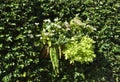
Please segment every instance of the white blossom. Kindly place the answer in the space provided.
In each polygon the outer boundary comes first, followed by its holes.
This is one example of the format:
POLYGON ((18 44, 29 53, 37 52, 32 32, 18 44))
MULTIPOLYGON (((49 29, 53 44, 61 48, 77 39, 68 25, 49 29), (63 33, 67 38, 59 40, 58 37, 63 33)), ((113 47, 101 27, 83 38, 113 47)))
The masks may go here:
POLYGON ((34 24, 38 26, 39 24, 40 23, 36 23, 34 24))
POLYGON ((56 18, 55 17, 54 21, 58 21, 60 19, 56 18))
POLYGON ((61 28, 61 26, 59 25, 57 25, 57 28, 61 28))
POLYGON ((55 30, 52 30, 52 32, 55 32, 55 30))
POLYGON ((50 23, 51 22, 50 19, 45 19, 44 22, 49 22, 50 23))

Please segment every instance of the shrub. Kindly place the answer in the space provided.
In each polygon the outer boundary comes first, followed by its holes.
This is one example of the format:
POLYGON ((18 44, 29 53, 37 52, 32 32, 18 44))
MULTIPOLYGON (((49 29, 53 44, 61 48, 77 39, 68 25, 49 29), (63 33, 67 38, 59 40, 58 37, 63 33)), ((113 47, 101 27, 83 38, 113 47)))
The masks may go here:
MULTIPOLYGON (((119 22, 120 13, 119 0, 100 0, 102 1, 94 0, 59 0, 58 1, 52 0, 0 0, 0 54, 0 80, 5 81, 42 81, 40 82, 53 81, 78 81, 82 82, 83 81, 90 81, 95 82, 93 81, 102 82, 115 82, 113 81, 119 82, 119 65, 119 48, 120 50, 119 43, 119 22), (44 45, 42 40, 40 38, 41 32, 43 28, 44 23, 43 19, 49 19, 53 22, 55 18, 59 18, 61 22, 70 21, 77 13, 83 23, 90 25, 97 29, 93 32, 89 34, 91 39, 92 38, 95 42, 95 52, 96 56, 95 61, 92 62, 94 63, 84 64, 82 65, 75 62, 74 65, 69 64, 68 60, 61 59, 59 63, 59 67, 60 71, 59 76, 54 78, 54 74, 52 68, 50 59, 42 58, 43 54, 42 50, 46 49, 46 45, 44 45), (72 68, 70 69, 68 71, 68 68, 72 68)), ((71 34, 75 34, 74 32, 70 32, 71 34)), ((67 37, 72 37, 69 35, 67 35, 67 37)), ((87 30, 86 29, 84 33, 86 33, 87 30)))

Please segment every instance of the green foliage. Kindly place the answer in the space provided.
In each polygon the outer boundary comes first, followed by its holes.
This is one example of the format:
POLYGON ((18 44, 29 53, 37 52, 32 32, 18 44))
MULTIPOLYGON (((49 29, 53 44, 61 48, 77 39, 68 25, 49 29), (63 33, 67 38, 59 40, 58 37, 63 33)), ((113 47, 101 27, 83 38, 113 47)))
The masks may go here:
MULTIPOLYGON (((92 39, 87 35, 90 34, 94 30, 92 26, 86 24, 80 21, 78 17, 76 16, 75 18, 70 21, 70 25, 67 21, 64 23, 63 23, 57 19, 54 20, 54 22, 52 22, 48 19, 49 20, 44 20, 45 22, 43 24, 43 30, 41 32, 42 35, 41 38, 43 40, 43 44, 48 44, 51 48, 51 46, 58 46, 55 48, 59 48, 58 47, 63 45, 68 48, 65 49, 67 50, 62 50, 64 51, 63 54, 65 54, 65 59, 69 59, 71 64, 72 63, 75 61, 78 61, 82 63, 86 62, 89 63, 87 62, 92 62, 95 57, 94 50, 94 48, 92 44, 94 43, 93 39, 92 39), (70 35, 69 37, 67 36, 70 35)), ((49 50, 51 51, 50 55, 51 61, 52 59, 53 68, 55 68, 58 63, 58 62, 55 61, 59 59, 55 56, 56 55, 60 54, 61 51, 56 54, 53 52, 52 54, 52 48, 49 50), (53 55, 54 53, 54 56, 53 55)))
POLYGON ((79 61, 80 63, 84 63, 84 62, 88 63, 93 61, 93 58, 95 58, 95 55, 93 49, 94 49, 92 44, 95 42, 90 38, 86 36, 83 36, 80 42, 78 41, 72 41, 72 42, 67 44, 67 48, 64 52, 65 56, 65 58, 70 60, 70 63, 74 63, 74 61, 79 61))
POLYGON ((53 67, 54 72, 55 70, 55 74, 56 76, 59 72, 59 62, 58 55, 56 51, 56 48, 54 47, 50 47, 50 56, 53 67))
MULTIPOLYGON (((57 82, 55 81, 62 82, 99 82, 119 82, 120 74, 120 60, 119 56, 120 52, 119 53, 120 47, 120 28, 119 30, 120 22, 120 1, 118 0, 61 0, 0 0, 0 81, 6 82, 19 82, 30 81, 45 82, 50 81, 57 82), (62 58, 59 61, 59 75, 55 79, 52 69, 52 65, 50 59, 42 58, 43 53, 41 52, 46 42, 50 45, 52 41, 52 46, 57 45, 58 50, 61 52, 62 50, 59 46, 65 44, 70 41, 71 41, 72 37, 77 38, 75 42, 80 42, 83 36, 83 35, 87 35, 95 41, 94 45, 95 45, 94 52, 95 50, 96 57, 92 63, 86 64, 81 64, 76 61, 73 65, 69 64, 69 61, 62 58), (68 28, 62 29, 56 28, 56 26, 52 28, 55 29, 55 33, 46 40, 46 35, 44 40, 40 38, 43 37, 44 33, 42 34, 43 29, 45 24, 49 27, 52 23, 65 27, 71 27, 72 31, 69 30, 65 31, 68 28), (79 20, 77 20, 72 18, 77 14, 83 24, 75 22, 79 20), (51 23, 45 23, 44 20, 46 19, 50 19, 51 23), (55 17, 59 19, 56 23, 54 21, 55 17), (90 28, 81 28, 88 26, 90 28), (74 21, 69 21, 72 19, 74 21), (59 24, 57 22, 61 22, 59 24)), ((49 33, 51 33, 51 29, 49 33)))
MULTIPOLYGON (((109 82, 109 81, 113 82, 117 82, 120 80, 118 79, 120 76, 119 74, 120 70, 119 72, 120 66, 119 57, 118 53, 119 55, 120 53, 118 52, 120 48, 118 47, 120 46, 119 41, 119 24, 120 26, 119 20, 120 16, 119 11, 120 6, 117 5, 120 4, 119 0, 115 0, 111 1, 112 0, 106 0, 106 3, 105 1, 95 2, 94 1, 95 8, 92 9, 92 6, 85 10, 88 10, 86 11, 91 10, 95 10, 94 15, 88 15, 91 13, 85 14, 91 19, 88 19, 93 21, 90 21, 91 25, 95 26, 96 28, 97 26, 97 30, 95 34, 94 39, 96 39, 96 50, 95 50, 97 54, 97 56, 96 61, 98 64, 97 60, 98 61, 102 61, 100 62, 99 63, 101 65, 96 68, 98 69, 99 67, 99 71, 97 71, 97 73, 101 74, 99 75, 104 77, 104 80, 102 79, 99 81, 105 81, 109 82), (112 79, 108 78, 107 74, 108 75, 112 75, 111 76, 112 79), (102 70, 105 72, 103 73, 99 73, 100 70, 102 70)), ((94 64, 96 65, 95 62, 94 64)))
POLYGON ((70 21, 70 23, 69 24, 66 20, 66 22, 63 22, 57 19, 57 17, 52 23, 52 21, 48 19, 44 20, 43 27, 43 29, 41 31, 41 39, 43 43, 44 44, 48 44, 48 45, 50 49, 49 52, 50 50, 50 58, 52 63, 53 69, 55 73, 55 76, 58 76, 59 72, 59 59, 62 57, 60 57, 62 54, 62 50, 65 57, 65 59, 69 59, 70 63, 74 63, 72 62, 77 61, 81 63, 88 63, 93 61, 93 58, 95 58, 94 49, 93 45, 92 44, 94 43, 93 39, 87 36, 92 32, 93 32, 94 29, 91 26, 84 23, 80 21, 78 17, 76 16, 75 18, 70 21), (65 51, 63 48, 61 51, 61 47, 59 47, 64 45, 66 47, 65 51))

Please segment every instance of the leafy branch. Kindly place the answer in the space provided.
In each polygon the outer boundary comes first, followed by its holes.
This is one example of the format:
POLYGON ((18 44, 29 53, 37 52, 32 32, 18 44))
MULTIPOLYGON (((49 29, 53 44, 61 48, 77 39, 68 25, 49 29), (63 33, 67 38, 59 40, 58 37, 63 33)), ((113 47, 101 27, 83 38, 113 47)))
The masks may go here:
POLYGON ((65 56, 65 59, 70 61, 70 63, 74 63, 74 61, 77 61, 81 63, 88 63, 93 61, 93 57, 94 58, 96 57, 94 53, 94 47, 93 45, 94 41, 93 39, 89 37, 89 34, 94 31, 94 28, 92 26, 88 25, 85 23, 84 23, 76 16, 75 18, 70 21, 70 23, 66 21, 65 22, 61 22, 59 19, 55 19, 54 22, 51 22, 49 19, 45 20, 44 21, 43 26, 43 30, 41 32, 41 38, 43 42, 43 44, 47 44, 50 46, 48 46, 50 50, 49 49, 50 53, 50 58, 53 66, 53 70, 54 68, 56 74, 59 73, 59 61, 58 61, 61 56, 61 55, 65 56), (63 50, 61 46, 63 46, 65 47, 63 50))

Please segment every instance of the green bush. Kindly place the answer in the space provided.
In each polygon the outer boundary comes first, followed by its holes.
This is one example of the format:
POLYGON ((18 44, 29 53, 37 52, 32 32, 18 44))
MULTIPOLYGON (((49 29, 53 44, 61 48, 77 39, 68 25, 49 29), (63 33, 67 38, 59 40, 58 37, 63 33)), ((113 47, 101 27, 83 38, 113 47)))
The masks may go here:
POLYGON ((120 74, 119 76, 120 69, 119 71, 120 67, 120 63, 119 56, 120 58, 119 51, 120 47, 119 40, 119 27, 120 23, 119 20, 120 16, 119 11, 120 7, 119 4, 120 4, 119 0, 115 0, 111 1, 110 0, 106 0, 106 1, 94 2, 95 7, 93 10, 93 7, 90 7, 86 10, 91 10, 96 11, 93 13, 92 11, 91 13, 95 14, 91 16, 90 13, 85 13, 89 18, 91 21, 90 20, 91 25, 95 26, 97 29, 96 33, 95 34, 94 39, 96 42, 96 49, 95 49, 97 56, 96 61, 92 64, 95 65, 96 69, 97 70, 93 70, 99 75, 97 77, 101 76, 101 79, 96 79, 100 82, 102 81, 113 82, 119 82, 120 74), (110 78, 109 79, 109 74, 112 77, 110 78), (99 63, 98 64, 98 65, 95 64, 99 63), (99 72, 102 71, 104 72, 99 72))
POLYGON ((72 81, 73 82, 79 82, 77 81, 84 82, 119 82, 120 74, 119 76, 120 70, 120 60, 119 56, 120 52, 119 53, 120 47, 120 43, 119 39, 120 35, 119 36, 120 30, 119 28, 120 24, 120 10, 120 4, 119 0, 100 0, 102 1, 94 0, 56 0, 58 1, 52 0, 0 0, 0 80, 4 82, 25 81, 39 81, 44 82, 49 81, 68 82, 72 81), (49 19, 53 22, 55 18, 59 18, 61 22, 70 21, 77 13, 80 18, 81 18, 81 21, 96 28, 97 28, 95 32, 90 33, 90 37, 94 39, 95 43, 95 50, 96 57, 93 63, 85 64, 81 64, 77 62, 76 61, 73 65, 69 64, 69 62, 63 58, 60 59, 59 66, 60 64, 59 69, 60 71, 59 76, 55 77, 54 76, 50 59, 43 57, 43 53, 42 51, 45 46, 40 38, 41 32, 43 28, 43 23, 45 19, 49 19), (72 69, 67 69, 70 68, 72 69))

